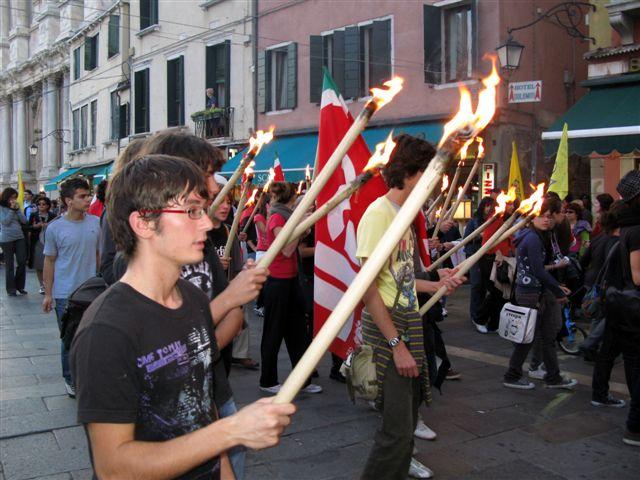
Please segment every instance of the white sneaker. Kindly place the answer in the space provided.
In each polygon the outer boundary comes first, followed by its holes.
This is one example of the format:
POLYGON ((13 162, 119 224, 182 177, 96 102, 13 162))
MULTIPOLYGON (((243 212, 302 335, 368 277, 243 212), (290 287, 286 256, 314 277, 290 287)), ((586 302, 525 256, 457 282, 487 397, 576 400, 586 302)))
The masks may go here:
MULTIPOLYGON (((443 307, 442 310, 442 315, 443 317, 447 317, 448 316, 448 312, 446 308, 443 307)), ((426 478, 428 478, 427 476, 426 478)))
POLYGON ((423 479, 427 479, 432 478, 434 474, 432 470, 427 467, 414 458, 412 458, 409 471, 409 477, 414 478, 423 479))
POLYGON ((277 394, 281 388, 281 386, 282 385, 278 384, 270 387, 265 387, 259 386, 259 388, 261 391, 273 394, 277 394))
POLYGON ((544 364, 540 364, 536 370, 529 369, 528 373, 528 377, 533 379, 542 380, 543 380, 547 372, 544 368, 544 364))
POLYGON ((422 419, 418 419, 417 425, 413 435, 416 437, 425 440, 436 440, 437 434, 424 423, 422 419))
POLYGON ((322 392, 324 388, 316 384, 311 384, 301 390, 302 392, 312 394, 317 394, 322 392))
POLYGON ((486 326, 485 325, 481 325, 474 322, 474 325, 476 329, 479 333, 486 334, 488 333, 488 330, 486 326))

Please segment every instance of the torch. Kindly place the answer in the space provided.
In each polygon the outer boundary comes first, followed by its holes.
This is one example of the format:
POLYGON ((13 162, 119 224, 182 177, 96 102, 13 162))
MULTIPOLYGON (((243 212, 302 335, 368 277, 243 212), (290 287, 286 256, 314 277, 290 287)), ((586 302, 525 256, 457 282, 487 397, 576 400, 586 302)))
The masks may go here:
POLYGON ((371 88, 373 98, 368 101, 322 169, 317 174, 314 181, 267 251, 258 263, 258 267, 268 267, 283 248, 288 244, 297 225, 301 223, 305 214, 312 206, 316 198, 331 177, 334 171, 341 162, 351 146, 363 130, 376 111, 391 100, 402 88, 403 78, 396 77, 384 83, 387 89, 371 88))
POLYGON ((359 175, 344 189, 338 192, 296 227, 290 239, 290 241, 300 237, 311 227, 343 201, 348 198, 370 180, 375 177, 388 161, 391 154, 396 145, 392 140, 393 132, 391 132, 385 142, 377 144, 374 153, 360 175, 359 175))
POLYGON ((255 136, 250 138, 250 150, 244 155, 235 171, 233 173, 229 180, 218 194, 210 206, 209 211, 212 214, 222 202, 230 190, 235 184, 238 179, 253 160, 259 153, 263 145, 269 143, 273 138, 274 127, 271 127, 269 131, 265 132, 260 130, 255 133, 255 136))
POLYGON ((439 144, 435 155, 398 212, 393 222, 385 234, 384 241, 379 242, 375 249, 364 264, 307 350, 281 388, 274 401, 278 403, 286 403, 291 401, 302 387, 328 348, 381 270, 387 263, 389 257, 409 228, 425 202, 440 182, 441 177, 444 173, 451 158, 456 155, 462 141, 475 136, 487 126, 495 112, 496 87, 499 82, 499 77, 494 66, 491 76, 483 81, 487 93, 480 92, 478 107, 474 114, 469 90, 462 89, 460 111, 445 127, 445 133, 439 144))
POLYGON ((425 214, 425 217, 428 219, 435 209, 438 208, 438 205, 444 196, 444 193, 448 187, 449 183, 448 175, 444 174, 442 180, 442 184, 440 192, 434 201, 425 214))
POLYGON ((476 137, 476 141, 478 142, 478 149, 474 163, 470 172, 462 188, 459 193, 455 202, 451 209, 447 212, 446 217, 449 218, 453 218, 457 209, 468 189, 471 183, 475 177, 481 161, 484 156, 484 150, 483 141, 482 137, 476 137))
POLYGON ((484 231, 502 215, 506 209, 507 203, 513 203, 516 198, 515 187, 510 187, 508 194, 500 193, 497 198, 498 208, 496 208, 494 214, 481 225, 451 249, 444 254, 431 264, 427 269, 427 271, 431 272, 443 263, 448 258, 468 244, 484 231))
MULTIPOLYGON (((459 265, 458 270, 454 276, 461 279, 471 268, 476 263, 491 249, 500 242, 510 238, 505 234, 508 232, 514 232, 518 229, 523 227, 527 222, 538 214, 543 201, 544 189, 544 184, 540 184, 534 194, 522 203, 516 212, 496 231, 478 251, 459 265), (512 227, 513 223, 524 214, 530 212, 525 219, 516 226, 512 227)), ((422 316, 446 294, 448 290, 446 286, 443 286, 431 297, 427 303, 420 308, 419 313, 422 316)))
MULTIPOLYGON (((260 209, 265 198, 268 193, 269 188, 275 177, 275 173, 272 167, 271 169, 270 167, 268 180, 261 191, 260 196, 241 233, 247 233, 248 229, 254 218, 259 209, 260 209)), ((257 188, 254 192, 254 195, 257 190, 257 188)))
MULTIPOLYGON (((235 236, 238 230, 240 220, 247 201, 247 196, 250 189, 253 178, 253 170, 249 167, 246 171, 246 180, 239 201, 237 210, 230 230, 229 231, 227 241, 224 250, 223 258, 230 258, 231 249, 235 236)), ((253 195, 255 197, 255 190, 253 195)))
POLYGON ((308 163, 305 169, 305 178, 306 188, 307 192, 310 188, 311 184, 311 177, 310 166, 308 163))

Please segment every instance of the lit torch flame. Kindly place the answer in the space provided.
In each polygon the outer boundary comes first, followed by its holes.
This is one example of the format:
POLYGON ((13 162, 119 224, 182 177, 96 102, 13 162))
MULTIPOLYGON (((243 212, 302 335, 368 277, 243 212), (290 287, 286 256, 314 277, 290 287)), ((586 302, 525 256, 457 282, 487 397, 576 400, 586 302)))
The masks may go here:
POLYGON ((276 128, 272 125, 268 131, 264 131, 260 130, 256 131, 254 136, 249 139, 250 148, 250 152, 255 152, 254 155, 255 156, 261 151, 262 146, 270 142, 274 137, 273 133, 276 128))
POLYGON ((478 144, 477 151, 477 158, 484 158, 485 151, 483 138, 479 136, 475 138, 478 144))
POLYGON ((370 90, 373 96, 373 101, 376 105, 378 109, 389 103, 398 92, 402 90, 403 82, 404 82, 403 78, 397 76, 387 81, 383 85, 389 88, 386 89, 374 88, 370 90))
POLYGON ((396 144, 393 140, 393 130, 387 138, 385 142, 378 143, 375 148, 375 151, 364 168, 364 171, 368 171, 376 168, 380 168, 387 164, 389 160, 391 154, 395 148, 396 144))
POLYGON ((275 172, 273 168, 270 168, 269 171, 268 180, 264 186, 263 189, 263 193, 268 193, 270 185, 274 181, 275 177, 275 172))
POLYGON ((441 192, 442 192, 446 191, 449 185, 449 178, 447 174, 443 175, 442 181, 441 192))
POLYGON ((500 214, 504 213, 506 209, 506 205, 509 203, 513 203, 517 198, 516 191, 515 187, 511 186, 507 193, 501 192, 496 199, 497 207, 495 211, 496 214, 500 214))
POLYGON ((302 193, 302 188, 305 183, 304 179, 303 181, 302 179, 299 183, 297 190, 297 195, 301 195, 302 193))
POLYGON ((436 210, 435 215, 436 218, 440 218, 441 213, 442 209, 442 207, 441 207, 436 210))
POLYGON ((258 190, 256 187, 255 190, 254 188, 250 197, 247 201, 246 203, 246 207, 248 207, 252 206, 255 202, 256 195, 258 191, 258 190))
POLYGON ((540 212, 544 198, 544 190, 545 184, 540 182, 535 189, 534 193, 528 198, 522 201, 519 208, 518 207, 518 212, 522 214, 532 213, 538 215, 540 212))
POLYGON ((253 180, 254 174, 255 161, 251 161, 250 163, 245 170, 243 174, 242 181, 243 183, 250 182, 253 180))
MULTIPOLYGON (((490 75, 481 81, 485 88, 479 92, 477 108, 474 113, 472 106, 471 95, 469 91, 466 87, 461 87, 460 94, 460 106, 459 110, 456 114, 444 127, 444 134, 438 146, 442 147, 448 138, 457 131, 464 130, 469 130, 468 135, 473 136, 485 128, 491 120, 495 112, 496 102, 496 88, 500 81, 496 68, 495 58, 491 56, 492 66, 492 71, 490 75)), ((468 147, 469 142, 468 140, 463 148, 468 147)))
POLYGON ((305 169, 305 179, 306 181, 310 181, 311 179, 310 165, 308 163, 305 169))

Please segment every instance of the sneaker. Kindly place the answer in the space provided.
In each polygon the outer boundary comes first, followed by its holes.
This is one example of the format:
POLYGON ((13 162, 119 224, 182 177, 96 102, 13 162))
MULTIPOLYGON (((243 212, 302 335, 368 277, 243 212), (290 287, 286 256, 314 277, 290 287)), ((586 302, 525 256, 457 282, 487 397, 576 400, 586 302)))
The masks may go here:
POLYGON ((65 382, 65 387, 67 394, 70 398, 75 398, 76 395, 75 388, 74 386, 69 384, 65 382))
POLYGON ((39 289, 39 293, 43 295, 45 294, 45 291, 44 286, 40 286, 39 289))
POLYGON ((424 479, 432 478, 434 474, 433 471, 414 458, 412 456, 409 472, 409 477, 413 478, 424 479))
POLYGON ((487 334, 488 332, 488 330, 486 326, 484 325, 478 324, 474 322, 473 323, 477 331, 482 334, 487 334))
MULTIPOLYGON (((448 316, 448 312, 446 308, 443 307, 442 310, 442 315, 443 317, 447 317, 448 316)), ((424 468, 426 468, 425 466, 424 468)), ((428 478, 427 476, 426 478, 428 478)))
POLYGON ((601 401, 597 400, 593 400, 590 402, 592 406, 597 407, 606 407, 621 408, 625 407, 626 403, 624 400, 616 398, 611 395, 609 395, 606 399, 601 401))
POLYGON ((533 379, 540 380, 544 380, 544 378, 547 372, 546 371, 543 364, 540 364, 537 369, 532 369, 530 368, 528 372, 528 377, 533 379))
POLYGON ((437 434, 424 423, 422 419, 419 418, 417 424, 414 434, 415 437, 425 440, 436 440, 437 434))
POLYGON ((18 292, 22 295, 26 295, 29 293, 26 290, 22 289, 18 289, 18 292))
POLYGON ((7 291, 7 294, 8 296, 17 297, 17 292, 14 290, 10 291, 7 291))
POLYGON ((302 392, 312 394, 317 394, 322 392, 323 388, 321 386, 312 383, 307 386, 301 390, 302 392))
POLYGON ((447 371, 446 376, 446 380, 457 380, 461 378, 461 373, 451 368, 447 371))
POLYGON ((628 445, 639 447, 640 447, 640 433, 633 433, 627 430, 624 435, 623 438, 623 442, 628 445))
POLYGON ((264 392, 273 394, 277 394, 281 388, 281 385, 279 384, 269 387, 267 387, 259 386, 259 389, 264 392))
POLYGON ((531 382, 523 378, 516 380, 506 380, 503 382, 503 386, 514 389, 527 390, 535 389, 535 385, 531 382))
POLYGON ((556 382, 552 383, 547 383, 545 386, 550 389, 567 389, 572 390, 574 386, 578 383, 576 379, 562 377, 561 379, 556 382))

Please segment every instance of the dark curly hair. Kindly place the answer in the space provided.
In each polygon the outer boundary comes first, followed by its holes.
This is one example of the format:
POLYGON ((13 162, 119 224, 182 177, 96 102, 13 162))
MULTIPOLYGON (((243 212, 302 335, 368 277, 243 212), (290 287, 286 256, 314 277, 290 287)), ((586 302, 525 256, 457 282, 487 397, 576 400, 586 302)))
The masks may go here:
POLYGON ((7 208, 10 208, 9 201, 13 196, 18 196, 18 191, 11 187, 6 187, 2 192, 0 199, 0 205, 7 208))
POLYGON ((269 191, 275 198, 276 202, 284 204, 288 203, 295 194, 296 190, 295 186, 288 182, 273 182, 270 187, 269 191))
POLYGON ((436 150, 432 144, 424 140, 405 134, 400 134, 394 138, 396 146, 391 155, 388 163, 382 170, 381 174, 388 188, 396 188, 400 190, 404 188, 405 179, 425 170, 435 154, 436 150))

